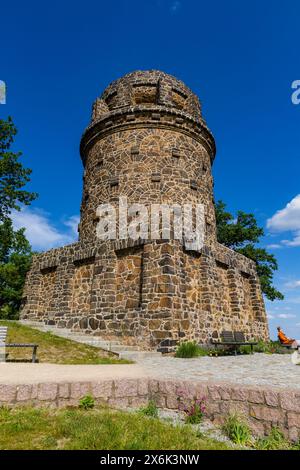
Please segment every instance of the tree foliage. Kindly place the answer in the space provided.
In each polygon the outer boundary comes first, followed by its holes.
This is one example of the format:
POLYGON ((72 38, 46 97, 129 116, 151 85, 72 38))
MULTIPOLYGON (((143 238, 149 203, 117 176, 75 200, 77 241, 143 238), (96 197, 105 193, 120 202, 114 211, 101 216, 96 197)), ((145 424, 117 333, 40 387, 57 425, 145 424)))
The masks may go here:
POLYGON ((24 283, 26 274, 30 267, 32 254, 30 245, 24 234, 24 228, 14 231, 11 220, 7 218, 5 221, 0 224, 0 318, 16 318, 21 302, 24 283))
POLYGON ((12 209, 20 210, 20 204, 29 205, 37 196, 35 193, 29 192, 23 189, 26 184, 30 181, 31 170, 23 167, 23 166, 19 159, 22 154, 21 152, 14 152, 11 150, 17 130, 10 116, 7 120, 0 119, 0 220, 3 220, 10 215, 12 209))
POLYGON ((238 210, 236 219, 231 213, 226 211, 226 204, 222 201, 218 201, 215 205, 217 228, 217 238, 220 243, 242 254, 251 259, 256 263, 258 275, 260 279, 262 290, 266 297, 270 300, 283 299, 283 295, 272 285, 274 272, 278 269, 278 264, 274 255, 267 252, 266 248, 261 248, 256 246, 260 239, 264 234, 263 228, 259 227, 253 214, 248 214, 238 210))
POLYGON ((36 198, 36 194, 25 190, 24 187, 30 180, 31 170, 23 167, 19 159, 22 154, 11 150, 17 130, 11 118, 5 120, 0 120, 0 317, 9 318, 16 318, 21 301, 23 288, 26 274, 30 266, 32 253, 30 245, 25 236, 25 229, 14 231, 12 222, 10 215, 12 210, 20 210, 21 204, 28 205, 36 198))

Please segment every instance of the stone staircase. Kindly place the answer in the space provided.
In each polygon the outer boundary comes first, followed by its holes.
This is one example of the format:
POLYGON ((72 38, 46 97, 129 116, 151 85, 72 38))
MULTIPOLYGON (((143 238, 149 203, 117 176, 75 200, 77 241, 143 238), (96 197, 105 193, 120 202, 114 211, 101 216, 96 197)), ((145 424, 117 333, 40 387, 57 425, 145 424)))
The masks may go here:
POLYGON ((137 361, 146 357, 160 357, 162 353, 154 351, 142 351, 136 346, 125 345, 116 341, 108 341, 97 336, 93 336, 69 329, 65 328, 59 328, 54 325, 48 325, 43 322, 38 322, 27 320, 20 320, 20 323, 43 332, 50 332, 55 335, 77 342, 93 346, 112 353, 118 356, 119 358, 128 360, 137 361))

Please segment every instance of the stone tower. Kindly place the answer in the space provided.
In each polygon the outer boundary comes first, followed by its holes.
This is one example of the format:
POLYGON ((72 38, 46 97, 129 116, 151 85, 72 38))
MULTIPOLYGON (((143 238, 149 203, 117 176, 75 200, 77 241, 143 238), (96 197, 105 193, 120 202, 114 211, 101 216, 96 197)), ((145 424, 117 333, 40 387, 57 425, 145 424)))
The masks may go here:
POLYGON ((83 330, 111 339, 117 338, 124 343, 136 344, 145 349, 156 349, 167 351, 173 348, 179 340, 194 339, 205 344, 212 338, 218 338, 223 329, 244 331, 248 338, 268 338, 267 320, 259 282, 254 262, 217 243, 213 195, 213 182, 211 170, 215 155, 215 145, 213 137, 202 117, 199 99, 184 83, 160 71, 136 71, 112 83, 94 103, 91 123, 83 135, 80 148, 84 169, 79 238, 79 242, 41 254, 35 257, 25 288, 22 317, 83 330), (169 239, 152 240, 146 237, 135 240, 128 238, 103 241, 97 237, 98 211, 99 205, 108 203, 117 210, 120 197, 126 197, 128 204, 143 204, 150 210, 150 204, 200 204, 204 207, 205 225, 205 245, 200 249, 189 249, 184 241, 169 239))

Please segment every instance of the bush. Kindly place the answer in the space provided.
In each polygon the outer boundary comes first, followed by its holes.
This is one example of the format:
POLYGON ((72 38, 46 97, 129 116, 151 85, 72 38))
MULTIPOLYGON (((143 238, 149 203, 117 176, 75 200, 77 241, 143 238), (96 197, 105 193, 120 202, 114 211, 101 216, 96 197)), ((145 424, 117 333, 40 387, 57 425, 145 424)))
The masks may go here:
POLYGON ((272 450, 287 449, 291 448, 290 444, 285 438, 282 432, 276 427, 272 427, 270 434, 268 436, 258 439, 255 444, 255 448, 258 450, 272 450))
MULTIPOLYGON (((253 349, 254 352, 269 354, 284 354, 288 353, 288 350, 281 345, 279 341, 272 341, 272 340, 267 342, 260 340, 259 340, 257 345, 254 346, 253 349)), ((250 354, 251 350, 250 346, 244 345, 240 347, 240 353, 243 354, 250 354)))
POLYGON ((175 357, 182 358, 190 358, 200 356, 204 356, 208 355, 208 350, 204 349, 197 345, 198 344, 194 341, 188 341, 180 344, 177 349, 175 355, 175 357))
POLYGON ((230 414, 227 418, 222 428, 226 435, 235 443, 239 445, 246 445, 250 443, 251 439, 251 432, 249 427, 247 423, 242 420, 237 414, 230 414))
POLYGON ((284 354, 290 352, 285 348, 283 347, 279 341, 273 341, 265 342, 261 340, 259 340, 257 345, 255 346, 254 347, 254 351, 257 352, 271 354, 277 353, 278 354, 284 354))
POLYGON ((148 405, 145 407, 141 407, 138 412, 138 413, 142 415, 151 417, 156 418, 158 418, 158 409, 156 404, 154 400, 149 400, 148 405))
POLYGON ((79 407, 85 410, 93 409, 95 405, 95 401, 93 397, 91 395, 87 395, 80 399, 79 403, 79 407))

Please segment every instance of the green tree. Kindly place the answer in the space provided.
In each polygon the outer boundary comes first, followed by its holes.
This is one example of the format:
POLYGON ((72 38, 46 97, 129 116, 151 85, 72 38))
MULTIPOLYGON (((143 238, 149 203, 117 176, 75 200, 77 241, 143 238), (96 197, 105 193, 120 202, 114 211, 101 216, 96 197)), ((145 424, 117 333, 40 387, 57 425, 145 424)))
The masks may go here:
POLYGON ((25 229, 13 230, 12 222, 8 217, 0 225, 0 318, 16 318, 21 302, 24 283, 26 274, 30 267, 32 254, 30 245, 24 234, 25 229))
POLYGON ((10 216, 12 209, 19 210, 22 204, 28 205, 38 196, 34 193, 22 189, 30 180, 31 169, 25 169, 19 159, 22 154, 11 150, 17 130, 10 116, 7 120, 0 120, 0 317, 13 318, 17 316, 21 301, 23 288, 26 274, 30 266, 32 253, 30 245, 24 234, 25 229, 14 231, 12 222, 10 216))
POLYGON ((10 116, 7 120, 0 119, 0 220, 3 220, 10 215, 12 209, 20 210, 20 204, 28 205, 37 197, 36 193, 28 192, 22 188, 30 181, 31 170, 23 167, 22 163, 20 163, 19 159, 22 154, 21 152, 14 152, 11 150, 17 130, 10 116))
POLYGON ((256 263, 258 275, 260 279, 262 290, 269 300, 282 299, 284 298, 283 294, 278 291, 273 285, 273 279, 274 271, 278 269, 278 264, 274 255, 267 252, 267 250, 256 246, 260 239, 264 234, 263 228, 259 227, 253 214, 248 214, 238 210, 236 219, 231 213, 226 211, 226 204, 222 201, 218 201, 215 205, 217 228, 217 238, 220 243, 242 254, 251 259, 256 263))

